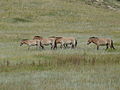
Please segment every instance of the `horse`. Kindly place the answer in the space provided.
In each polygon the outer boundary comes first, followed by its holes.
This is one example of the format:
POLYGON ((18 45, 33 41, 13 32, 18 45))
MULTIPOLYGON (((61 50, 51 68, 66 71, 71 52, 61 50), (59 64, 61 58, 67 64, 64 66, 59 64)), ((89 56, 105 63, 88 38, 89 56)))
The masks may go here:
POLYGON ((44 48, 44 46, 51 45, 51 49, 54 49, 55 42, 55 38, 50 37, 52 38, 44 38, 40 36, 34 36, 33 40, 40 40, 40 45, 42 48, 43 50, 44 48))
POLYGON ((61 49, 62 49, 64 45, 65 49, 68 45, 71 45, 71 48, 75 48, 77 46, 77 42, 76 38, 72 37, 60 37, 62 38, 57 38, 55 41, 55 46, 56 48, 58 43, 61 44, 61 49))
POLYGON ((21 47, 24 43, 25 44, 28 46, 28 50, 29 50, 31 46, 37 46, 35 47, 40 46, 39 42, 40 44, 39 40, 33 40, 23 39, 22 41, 21 39, 20 45, 21 47))
POLYGON ((89 43, 95 43, 93 44, 97 45, 97 50, 99 50, 99 46, 106 46, 106 51, 110 46, 110 48, 115 49, 113 44, 113 40, 106 38, 102 38, 94 37, 90 37, 88 40, 87 45, 91 44, 89 43))
MULTIPOLYGON (((48 38, 54 38, 55 40, 58 39, 63 38, 60 36, 52 36, 48 38)), ((54 49, 57 49, 57 45, 54 45, 54 49)), ((55 42, 58 44, 60 44, 60 42, 55 42)), ((61 47, 61 46, 60 45, 60 47, 61 47)))

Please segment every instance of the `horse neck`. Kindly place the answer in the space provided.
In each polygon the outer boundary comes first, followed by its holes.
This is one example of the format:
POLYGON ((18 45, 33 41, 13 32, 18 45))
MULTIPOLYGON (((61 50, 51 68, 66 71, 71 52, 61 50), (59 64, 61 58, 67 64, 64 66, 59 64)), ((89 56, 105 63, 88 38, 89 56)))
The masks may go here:
POLYGON ((97 39, 93 39, 92 42, 93 43, 97 45, 97 39))
POLYGON ((29 41, 27 40, 23 42, 25 43, 23 44, 25 44, 29 45, 29 41))

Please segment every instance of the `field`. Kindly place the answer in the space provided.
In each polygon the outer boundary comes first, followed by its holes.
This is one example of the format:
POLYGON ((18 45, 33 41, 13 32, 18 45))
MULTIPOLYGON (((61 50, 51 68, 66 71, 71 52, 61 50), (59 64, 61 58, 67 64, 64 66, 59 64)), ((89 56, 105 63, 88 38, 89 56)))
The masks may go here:
POLYGON ((0 0, 0 90, 120 90, 120 12, 119 8, 120 6, 120 2, 115 0, 107 0, 111 4, 117 6, 117 10, 112 10, 102 7, 97 7, 94 5, 89 5, 83 0, 0 0), (50 46, 46 46, 44 51, 43 49, 37 50, 34 46, 28 51, 26 46, 20 47, 20 40, 25 39, 32 39, 34 35, 39 35, 44 37, 55 36, 76 37, 78 41, 78 46, 74 49, 62 49, 58 48, 57 50, 50 50, 50 46), (106 52, 105 47, 100 47, 100 50, 96 50, 96 45, 92 44, 88 46, 87 43, 88 38, 92 36, 111 38, 114 42, 115 50, 108 49, 106 52))

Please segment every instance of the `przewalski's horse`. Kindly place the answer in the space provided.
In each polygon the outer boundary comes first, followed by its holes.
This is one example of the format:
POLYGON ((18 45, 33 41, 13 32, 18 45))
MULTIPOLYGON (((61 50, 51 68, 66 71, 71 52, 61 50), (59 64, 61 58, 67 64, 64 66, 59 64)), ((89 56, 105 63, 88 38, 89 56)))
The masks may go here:
MULTIPOLYGON (((55 40, 58 39, 63 38, 60 36, 52 36, 48 38, 54 38, 55 40)), ((57 49, 57 45, 54 45, 54 49, 57 49)), ((57 42, 57 44, 60 44, 60 42, 57 42)))
POLYGON ((60 43, 61 44, 61 48, 63 48, 63 45, 66 49, 67 45, 71 45, 71 48, 75 48, 77 46, 77 42, 76 38, 72 37, 60 37, 62 38, 57 38, 55 41, 55 47, 57 47, 57 44, 60 43))
POLYGON ((38 40, 33 40, 23 39, 22 41, 21 39, 20 46, 22 46, 24 44, 28 45, 28 50, 29 50, 31 46, 37 46, 35 47, 39 46, 37 47, 41 46, 39 45, 40 41, 38 40))
POLYGON ((40 45, 42 48, 43 50, 44 48, 44 46, 51 45, 51 49, 54 49, 55 43, 55 38, 44 38, 40 36, 34 36, 33 40, 40 40, 40 45))
POLYGON ((106 51, 110 46, 110 48, 115 49, 113 45, 113 40, 106 38, 102 38, 94 37, 90 37, 88 40, 87 46, 88 45, 91 43, 93 43, 97 45, 97 51, 99 48, 99 46, 106 46, 106 51))

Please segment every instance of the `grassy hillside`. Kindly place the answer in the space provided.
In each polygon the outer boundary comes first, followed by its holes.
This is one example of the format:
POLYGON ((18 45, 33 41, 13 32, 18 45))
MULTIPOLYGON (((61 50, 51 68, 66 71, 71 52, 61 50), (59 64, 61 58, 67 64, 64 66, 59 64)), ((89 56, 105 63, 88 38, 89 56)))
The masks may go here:
MULTIPOLYGON (((120 90, 120 85, 119 87, 120 81, 119 77, 120 75, 120 60, 119 62, 120 54, 120 14, 119 10, 113 10, 102 8, 98 8, 93 5, 89 5, 83 0, 0 0, 0 73, 0 90, 10 90, 8 89, 15 90, 17 89, 22 90, 62 90, 89 90, 87 89, 94 90, 102 90, 100 89, 107 90, 109 89, 114 90, 120 90), (20 47, 20 39, 32 39, 34 35, 39 35, 44 37, 55 36, 76 37, 78 41, 78 45, 76 49, 65 49, 61 50, 59 47, 57 50, 50 50, 50 46, 45 47, 45 50, 37 50, 34 46, 28 51, 26 46, 20 47), (110 50, 105 51, 105 47, 100 47, 99 51, 96 50, 96 45, 92 44, 88 46, 86 44, 89 37, 93 36, 104 37, 113 39, 116 50, 110 50)), ((110 0, 109 3, 115 3, 111 5, 117 5, 119 9, 119 2, 110 0)))

